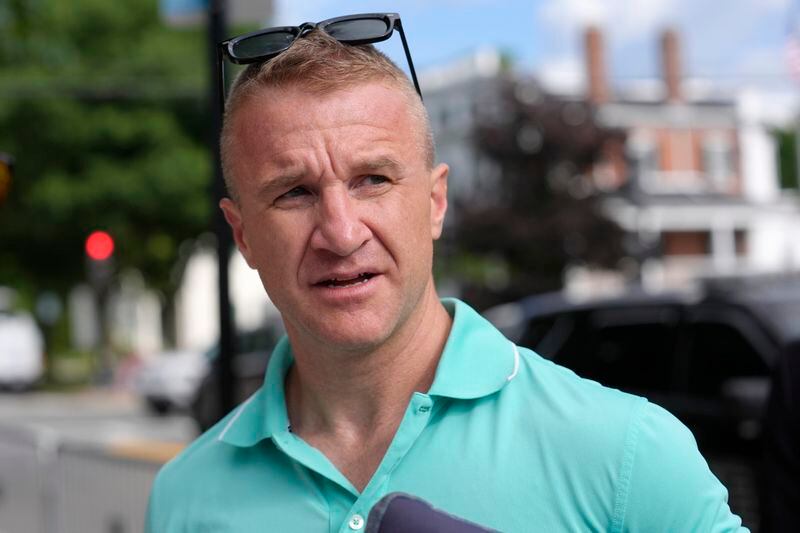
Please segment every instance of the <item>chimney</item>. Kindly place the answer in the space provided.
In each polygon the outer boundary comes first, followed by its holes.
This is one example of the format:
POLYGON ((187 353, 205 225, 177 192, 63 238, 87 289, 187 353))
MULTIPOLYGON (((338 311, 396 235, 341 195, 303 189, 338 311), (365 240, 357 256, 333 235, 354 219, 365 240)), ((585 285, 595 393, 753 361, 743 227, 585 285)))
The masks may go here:
POLYGON ((682 101, 681 88, 681 73, 679 43, 677 33, 672 29, 668 29, 663 32, 661 39, 661 45, 663 76, 666 90, 667 101, 672 102, 678 102, 682 101))
POLYGON ((585 36, 585 47, 588 89, 588 95, 589 101, 593 104, 601 104, 606 103, 609 99, 608 89, 606 79, 605 65, 603 51, 603 36, 600 30, 596 26, 591 26, 586 29, 585 36))

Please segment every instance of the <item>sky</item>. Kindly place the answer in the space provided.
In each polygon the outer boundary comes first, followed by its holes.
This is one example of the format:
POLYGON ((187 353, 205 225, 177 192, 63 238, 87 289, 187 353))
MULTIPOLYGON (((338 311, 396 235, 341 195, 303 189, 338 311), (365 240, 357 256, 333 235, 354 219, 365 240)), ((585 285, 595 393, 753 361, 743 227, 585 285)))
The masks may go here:
POLYGON ((798 19, 800 0, 447 0, 301 0, 275 0, 274 25, 294 25, 306 21, 317 21, 346 14, 391 11, 401 15, 417 70, 425 70, 446 64, 483 47, 494 47, 512 55, 517 69, 533 73, 556 84, 574 85, 583 83, 582 30, 588 24, 595 24, 604 32, 607 60, 612 86, 632 80, 657 77, 659 73, 658 36, 665 27, 675 28, 680 36, 683 70, 687 77, 710 79, 729 86, 757 86, 785 92, 800 92, 800 83, 788 75, 786 45, 790 21, 798 19))

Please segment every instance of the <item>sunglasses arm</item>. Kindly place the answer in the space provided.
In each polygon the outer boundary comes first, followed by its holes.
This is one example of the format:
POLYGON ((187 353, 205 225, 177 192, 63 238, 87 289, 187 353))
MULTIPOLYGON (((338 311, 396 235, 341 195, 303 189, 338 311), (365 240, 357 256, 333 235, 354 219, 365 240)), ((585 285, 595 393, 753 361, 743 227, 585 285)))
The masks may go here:
POLYGON ((223 48, 224 44, 219 44, 216 51, 217 57, 216 65, 217 73, 217 79, 216 96, 219 102, 219 112, 221 116, 224 115, 225 105, 225 80, 224 53, 223 48))
POLYGON ((417 77, 413 63, 408 45, 404 31, 401 23, 398 19, 396 22, 396 28, 399 32, 408 64, 413 83, 417 92, 419 95, 421 100, 423 100, 422 94, 417 77))

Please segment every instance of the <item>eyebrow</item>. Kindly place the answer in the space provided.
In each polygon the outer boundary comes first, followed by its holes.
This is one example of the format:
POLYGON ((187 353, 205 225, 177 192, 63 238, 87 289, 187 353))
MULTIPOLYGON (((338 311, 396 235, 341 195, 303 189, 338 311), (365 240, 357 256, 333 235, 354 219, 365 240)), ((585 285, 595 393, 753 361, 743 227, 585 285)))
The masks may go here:
MULTIPOLYGON (((301 172, 289 172, 289 173, 270 178, 268 182, 259 187, 257 193, 259 197, 267 197, 276 191, 292 189, 299 184, 303 179, 305 175, 301 172)), ((357 161, 352 167, 354 171, 361 173, 368 173, 387 169, 398 173, 402 166, 397 160, 389 156, 379 156, 379 157, 357 161)))
POLYGON ((401 168, 400 162, 388 156, 381 156, 373 159, 368 159, 360 161, 353 165, 354 169, 360 172, 368 172, 386 169, 397 171, 401 168))
POLYGON ((301 173, 289 173, 272 178, 266 183, 260 186, 257 192, 257 196, 262 197, 271 195, 275 191, 289 189, 293 188, 301 181, 303 177, 301 173))

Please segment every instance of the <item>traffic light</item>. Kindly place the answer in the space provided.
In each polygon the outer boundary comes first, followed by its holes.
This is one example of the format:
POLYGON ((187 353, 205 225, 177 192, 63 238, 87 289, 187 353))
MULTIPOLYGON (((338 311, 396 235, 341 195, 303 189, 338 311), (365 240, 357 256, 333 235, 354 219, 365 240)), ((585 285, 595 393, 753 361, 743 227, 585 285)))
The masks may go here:
POLYGON ((104 291, 109 285, 112 279, 114 270, 113 259, 113 254, 115 246, 113 238, 107 231, 97 230, 89 234, 85 241, 84 246, 86 257, 86 265, 88 278, 93 287, 99 291, 104 291))
POLYGON ((8 195, 10 190, 13 174, 13 169, 14 161, 13 157, 8 154, 0 152, 0 205, 4 202, 8 195))
POLYGON ((110 234, 102 230, 98 230, 91 233, 85 241, 85 250, 88 257, 95 261, 104 261, 108 259, 112 256, 114 249, 114 241, 110 234))

